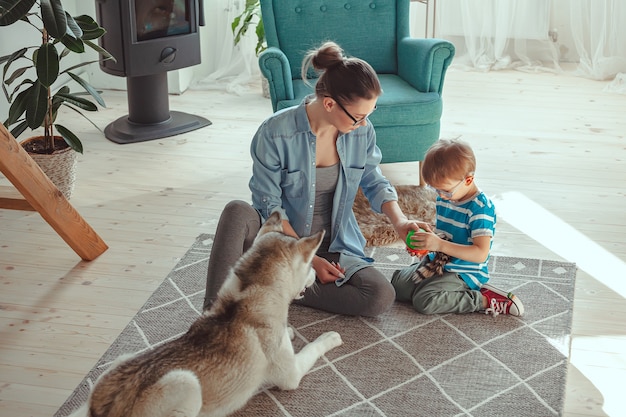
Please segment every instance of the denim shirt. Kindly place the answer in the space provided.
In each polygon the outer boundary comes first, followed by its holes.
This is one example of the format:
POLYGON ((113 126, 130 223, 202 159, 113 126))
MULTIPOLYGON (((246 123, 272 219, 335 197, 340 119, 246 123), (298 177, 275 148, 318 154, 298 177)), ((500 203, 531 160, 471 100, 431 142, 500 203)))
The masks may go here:
MULTIPOLYGON (((288 220, 298 236, 310 236, 314 209, 316 178, 316 138, 309 123, 305 106, 309 97, 304 99, 300 105, 281 110, 265 120, 256 133, 251 144, 251 154, 253 161, 253 174, 249 184, 252 195, 252 204, 265 221, 273 211, 278 211, 284 220, 288 220)), ((365 241, 352 210, 357 190, 360 185, 374 212, 381 213, 381 204, 398 199, 396 190, 382 174, 379 166, 382 156, 377 146, 374 128, 368 120, 367 126, 361 126, 350 133, 340 134, 336 142, 341 167, 333 202, 331 225, 331 237, 329 251, 346 255, 364 258, 365 241)))

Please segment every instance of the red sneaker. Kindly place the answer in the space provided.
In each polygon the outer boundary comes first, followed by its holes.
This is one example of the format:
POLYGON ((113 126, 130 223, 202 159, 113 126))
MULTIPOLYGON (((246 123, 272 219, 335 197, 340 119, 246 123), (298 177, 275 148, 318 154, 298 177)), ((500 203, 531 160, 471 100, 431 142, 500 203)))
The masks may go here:
POLYGON ((481 293, 487 300, 488 307, 484 310, 486 314, 491 314, 495 317, 499 314, 507 314, 515 316, 522 316, 524 312, 524 308, 523 305, 517 296, 509 292, 504 291, 488 284, 484 284, 480 291, 481 293))

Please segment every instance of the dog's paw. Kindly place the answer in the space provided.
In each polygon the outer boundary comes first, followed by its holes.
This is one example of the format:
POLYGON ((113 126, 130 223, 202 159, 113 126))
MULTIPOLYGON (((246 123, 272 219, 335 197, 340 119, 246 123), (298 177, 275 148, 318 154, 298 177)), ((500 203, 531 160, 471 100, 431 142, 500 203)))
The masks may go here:
POLYGON ((295 333, 293 327, 290 325, 288 325, 286 330, 289 337, 289 339, 293 341, 295 337, 295 333))
POLYGON ((334 331, 330 331, 322 334, 316 339, 324 343, 328 346, 328 350, 339 346, 343 344, 341 337, 338 333, 334 331))

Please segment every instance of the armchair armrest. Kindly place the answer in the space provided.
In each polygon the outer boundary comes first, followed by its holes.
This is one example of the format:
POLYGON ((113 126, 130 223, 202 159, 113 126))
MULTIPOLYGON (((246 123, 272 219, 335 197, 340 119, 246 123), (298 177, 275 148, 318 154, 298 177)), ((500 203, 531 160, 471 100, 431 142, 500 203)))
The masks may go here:
POLYGON ((284 100, 294 100, 294 92, 290 64, 285 54, 279 49, 275 47, 269 47, 259 55, 259 65, 262 75, 268 80, 271 99, 274 113, 277 109, 277 102, 284 100))
POLYGON ((455 50, 454 45, 448 41, 440 39, 432 39, 412 38, 406 37, 401 40, 398 46, 398 75, 418 90, 422 92, 436 92, 441 94, 446 70, 450 64, 454 56, 455 50))

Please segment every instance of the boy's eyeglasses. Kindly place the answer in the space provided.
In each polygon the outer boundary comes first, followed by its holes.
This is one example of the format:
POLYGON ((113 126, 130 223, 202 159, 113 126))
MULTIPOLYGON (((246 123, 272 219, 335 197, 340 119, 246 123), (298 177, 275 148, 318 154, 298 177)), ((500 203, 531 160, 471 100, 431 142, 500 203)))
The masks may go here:
POLYGON ((451 199, 457 190, 465 180, 467 178, 463 178, 460 182, 455 185, 452 189, 448 191, 435 188, 429 185, 429 187, 442 197, 444 197, 448 199, 451 199))
POLYGON ((344 112, 353 122, 352 127, 356 126, 364 122, 366 118, 367 118, 377 109, 376 105, 373 110, 368 114, 362 118, 357 120, 354 116, 352 116, 338 100, 331 96, 326 96, 326 97, 332 98, 344 112))

